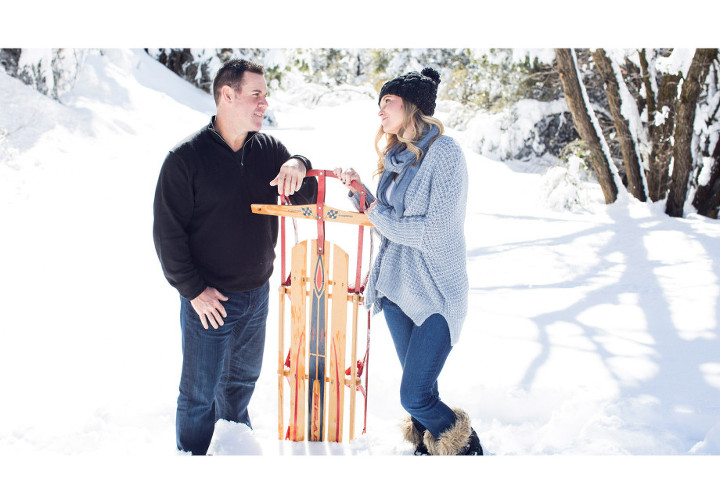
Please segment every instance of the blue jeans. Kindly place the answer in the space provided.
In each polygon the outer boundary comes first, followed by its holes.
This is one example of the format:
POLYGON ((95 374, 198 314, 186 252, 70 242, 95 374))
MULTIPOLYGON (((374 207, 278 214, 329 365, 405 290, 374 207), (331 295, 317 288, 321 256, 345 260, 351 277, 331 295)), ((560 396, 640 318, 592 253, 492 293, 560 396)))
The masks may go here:
POLYGON ((439 397, 437 380, 452 347, 448 325, 444 317, 439 314, 432 314, 419 327, 394 303, 386 298, 382 298, 382 309, 398 355, 403 371, 400 390, 401 405, 411 416, 416 425, 421 424, 436 438, 455 423, 456 415, 439 397))
POLYGON ((258 289, 236 293, 224 293, 230 300, 222 302, 227 314, 224 324, 217 329, 205 329, 189 300, 181 297, 181 323, 183 359, 176 420, 176 439, 178 449, 198 455, 206 453, 212 438, 216 421, 222 419, 245 424, 251 427, 247 408, 261 370, 265 338, 265 332, 269 298, 269 282, 258 289))

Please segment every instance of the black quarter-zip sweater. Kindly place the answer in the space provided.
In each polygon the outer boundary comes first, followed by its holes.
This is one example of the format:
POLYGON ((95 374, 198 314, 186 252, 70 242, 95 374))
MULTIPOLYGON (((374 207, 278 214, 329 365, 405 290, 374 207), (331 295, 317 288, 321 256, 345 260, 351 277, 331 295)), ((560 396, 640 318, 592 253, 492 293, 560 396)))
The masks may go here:
MULTIPOLYGON (((155 195, 153 236, 157 253, 167 280, 185 298, 194 299, 209 285, 224 294, 245 291, 261 287, 272 275, 278 231, 278 217, 252 214, 250 204, 255 203, 277 204, 277 187, 268 185, 277 175, 282 164, 292 157, 302 160, 310 171, 310 161, 300 155, 292 156, 281 142, 263 133, 251 132, 240 150, 235 153, 213 128, 211 119, 210 124, 181 142, 168 153, 160 172, 155 195)), ((290 200, 295 204, 314 203, 317 195, 317 180, 308 176, 300 189, 290 200)))

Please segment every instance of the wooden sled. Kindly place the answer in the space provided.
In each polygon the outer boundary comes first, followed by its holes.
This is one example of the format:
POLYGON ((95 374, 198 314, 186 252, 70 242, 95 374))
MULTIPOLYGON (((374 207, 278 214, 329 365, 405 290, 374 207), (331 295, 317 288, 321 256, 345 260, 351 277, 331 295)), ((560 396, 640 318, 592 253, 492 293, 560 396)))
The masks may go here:
MULTIPOLYGON (((336 178, 332 171, 311 170, 305 176, 318 176, 318 200, 316 205, 274 205, 252 204, 252 212, 261 214, 281 216, 281 276, 283 280, 279 291, 278 389, 278 438, 294 441, 319 441, 342 442, 345 423, 348 424, 348 437, 351 442, 355 438, 356 392, 360 391, 364 399, 363 435, 367 426, 367 401, 370 313, 367 313, 367 344, 363 360, 357 358, 358 320, 359 306, 363 305, 363 285, 361 281, 363 237, 364 227, 372 225, 363 213, 340 210, 324 205, 326 176, 336 178), (325 239, 325 221, 359 225, 357 262, 354 285, 349 285, 349 255, 341 248, 325 239), (312 219, 318 222, 318 238, 299 242, 291 248, 291 272, 286 278, 285 261, 285 217, 312 219), (348 306, 352 306, 349 352, 349 363, 347 358, 348 306), (286 296, 290 301, 290 334, 286 336, 286 296), (349 388, 349 404, 346 413, 345 387, 349 388), (288 420, 287 429, 284 422, 286 404, 288 420), (286 401, 285 381, 290 395, 286 401)), ((365 204, 365 192, 359 185, 355 184, 361 195, 361 209, 365 204)))

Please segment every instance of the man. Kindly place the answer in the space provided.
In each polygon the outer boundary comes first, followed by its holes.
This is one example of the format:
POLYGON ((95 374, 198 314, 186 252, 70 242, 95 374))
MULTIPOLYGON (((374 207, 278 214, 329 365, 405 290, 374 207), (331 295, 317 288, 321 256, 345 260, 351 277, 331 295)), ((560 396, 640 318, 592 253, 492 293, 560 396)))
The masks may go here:
POLYGON ((313 178, 303 178, 312 165, 305 157, 291 154, 277 139, 259 132, 267 106, 267 89, 262 66, 243 60, 231 60, 219 70, 212 84, 217 112, 208 125, 181 142, 168 153, 160 173, 154 201, 154 242, 166 279, 180 292, 183 360, 176 420, 177 449, 195 454, 206 454, 218 418, 251 425, 247 408, 260 372, 264 345, 269 293, 268 281, 272 273, 278 230, 277 217, 251 214, 250 203, 276 203, 279 194, 292 195, 293 203, 309 203, 317 197, 317 181, 313 178))

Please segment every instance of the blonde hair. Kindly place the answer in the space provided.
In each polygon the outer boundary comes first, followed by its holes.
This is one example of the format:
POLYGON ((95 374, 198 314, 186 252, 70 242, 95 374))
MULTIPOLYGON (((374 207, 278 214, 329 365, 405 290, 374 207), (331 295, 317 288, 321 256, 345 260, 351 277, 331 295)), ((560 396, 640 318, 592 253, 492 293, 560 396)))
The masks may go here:
POLYGON ((413 165, 417 164, 425 153, 413 144, 420 139, 427 125, 434 125, 438 127, 439 133, 428 143, 428 148, 444 131, 444 127, 441 121, 432 116, 425 116, 415 104, 403 99, 403 122, 397 134, 385 133, 381 125, 375 139, 375 149, 379 157, 377 169, 373 176, 379 176, 384 171, 385 161, 385 156, 390 149, 399 143, 403 143, 406 148, 415 154, 416 159, 413 165), (414 130, 414 134, 412 138, 404 138, 404 134, 411 126, 414 130), (381 150, 380 143, 385 138, 385 146, 381 150))

